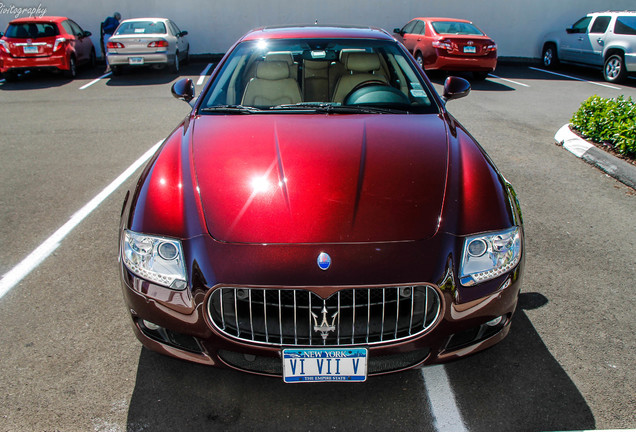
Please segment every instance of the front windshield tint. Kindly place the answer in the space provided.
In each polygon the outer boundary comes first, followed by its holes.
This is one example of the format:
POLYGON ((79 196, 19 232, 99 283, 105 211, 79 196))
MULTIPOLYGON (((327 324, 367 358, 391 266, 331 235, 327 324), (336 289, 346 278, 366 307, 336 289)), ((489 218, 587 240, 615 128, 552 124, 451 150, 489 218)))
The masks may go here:
POLYGON ((115 34, 118 35, 151 34, 166 34, 166 28, 163 22, 155 21, 132 21, 130 22, 125 22, 120 25, 115 34))
POLYGON ((269 112, 283 109, 300 112, 327 108, 341 108, 338 112, 355 107, 383 107, 394 112, 432 113, 437 111, 437 107, 432 101, 429 88, 405 53, 396 42, 360 39, 282 39, 276 40, 247 41, 239 44, 226 60, 215 80, 204 97, 199 111, 204 112, 238 107, 242 109, 251 108, 250 112, 269 112))
POLYGON ((473 24, 461 22, 443 21, 433 22, 432 25, 436 33, 441 34, 468 35, 483 35, 483 33, 476 27, 473 24))

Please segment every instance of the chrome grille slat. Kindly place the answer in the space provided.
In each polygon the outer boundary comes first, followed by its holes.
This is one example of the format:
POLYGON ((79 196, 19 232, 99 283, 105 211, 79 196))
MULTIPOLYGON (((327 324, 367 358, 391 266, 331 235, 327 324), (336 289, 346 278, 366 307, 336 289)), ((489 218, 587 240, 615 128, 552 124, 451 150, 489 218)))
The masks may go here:
POLYGON ((303 289, 286 289, 255 287, 220 287, 210 295, 207 308, 211 321, 220 332, 232 338, 273 346, 307 346, 370 345, 408 338, 426 331, 436 322, 441 310, 441 296, 434 286, 424 285, 350 288, 342 289, 325 299, 310 291, 303 289))

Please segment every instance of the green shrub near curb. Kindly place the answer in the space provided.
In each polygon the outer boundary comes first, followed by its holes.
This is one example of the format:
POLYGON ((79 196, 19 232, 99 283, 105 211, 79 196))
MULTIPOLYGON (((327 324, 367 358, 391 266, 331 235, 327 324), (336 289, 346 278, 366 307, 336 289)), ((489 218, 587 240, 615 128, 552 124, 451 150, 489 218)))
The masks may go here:
POLYGON ((602 143, 610 146, 617 152, 629 158, 636 159, 636 104, 630 96, 627 100, 622 96, 610 99, 603 98, 595 95, 583 102, 578 110, 571 119, 572 128, 577 131, 585 138, 598 143, 602 143))

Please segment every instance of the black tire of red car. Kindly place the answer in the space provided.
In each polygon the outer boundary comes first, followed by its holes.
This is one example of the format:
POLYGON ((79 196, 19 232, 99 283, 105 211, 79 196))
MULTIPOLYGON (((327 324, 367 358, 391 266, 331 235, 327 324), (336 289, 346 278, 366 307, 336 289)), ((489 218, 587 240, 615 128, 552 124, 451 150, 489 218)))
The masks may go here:
POLYGON ((486 79, 488 76, 489 72, 485 71, 475 71, 474 70, 473 75, 474 80, 478 81, 482 81, 486 79))
POLYGON ((607 57, 604 64, 603 72, 605 80, 611 83, 617 83, 622 82, 626 78, 627 74, 625 68, 625 64, 623 56, 619 53, 615 53, 607 57))
POLYGON ((93 49, 91 52, 89 62, 89 68, 93 69, 94 68, 96 67, 96 63, 97 63, 95 50, 93 49))
POLYGON ((556 47, 553 43, 548 43, 544 45, 542 53, 542 63, 544 67, 549 69, 553 69, 557 67, 559 63, 558 55, 556 47))
POLYGON ((173 63, 170 67, 170 71, 173 73, 178 73, 180 69, 179 56, 179 51, 175 52, 174 62, 173 63))
POLYGON ((424 68, 423 62, 423 58, 421 54, 421 53, 418 52, 415 57, 416 61, 423 70, 424 68))
POLYGON ((122 71, 121 67, 119 66, 111 66, 111 70, 112 74, 116 76, 121 75, 122 71))
POLYGON ((76 61, 74 56, 69 57, 69 69, 65 71, 64 72, 64 76, 68 78, 74 79, 77 75, 76 61))
POLYGON ((11 82, 16 80, 17 78, 17 74, 13 71, 9 70, 3 74, 2 78, 4 78, 6 82, 11 82))

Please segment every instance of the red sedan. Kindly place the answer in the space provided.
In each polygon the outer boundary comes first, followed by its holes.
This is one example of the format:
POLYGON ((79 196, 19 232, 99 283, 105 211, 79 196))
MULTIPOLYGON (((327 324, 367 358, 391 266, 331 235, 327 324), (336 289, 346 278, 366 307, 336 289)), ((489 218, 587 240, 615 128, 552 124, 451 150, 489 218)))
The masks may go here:
POLYGON ((45 70, 62 71, 67 76, 73 79, 76 75, 78 66, 84 64, 95 65, 96 60, 94 47, 90 38, 91 33, 82 29, 79 25, 69 18, 52 16, 17 18, 10 22, 6 31, 0 39, 0 72, 9 80, 14 78, 20 72, 28 70, 45 70))
POLYGON ((401 29, 394 30, 408 50, 412 54, 423 69, 428 70, 459 71, 471 71, 476 79, 482 80, 497 67, 497 44, 471 22, 466 20, 446 18, 429 18, 414 18, 401 29))
POLYGON ((173 95, 193 104, 191 112, 160 147, 124 200, 119 235, 120 275, 124 296, 136 336, 148 349, 193 362, 283 378, 285 382, 363 381, 370 376, 456 359, 490 347, 507 336, 517 302, 523 271, 523 229, 520 208, 513 189, 475 140, 447 111, 444 101, 467 96, 471 86, 463 78, 447 77, 442 99, 401 43, 381 29, 314 26, 258 29, 247 34, 229 50, 196 100, 193 81, 185 78, 173 84, 173 95))

